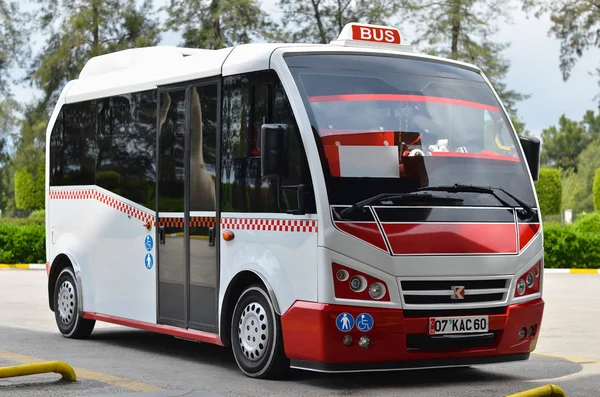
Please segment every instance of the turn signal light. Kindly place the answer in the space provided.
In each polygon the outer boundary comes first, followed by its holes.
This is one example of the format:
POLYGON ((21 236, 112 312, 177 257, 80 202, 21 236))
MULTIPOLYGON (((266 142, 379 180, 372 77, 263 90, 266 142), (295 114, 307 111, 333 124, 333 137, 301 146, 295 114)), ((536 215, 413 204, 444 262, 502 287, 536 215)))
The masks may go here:
POLYGON ((367 274, 358 271, 333 262, 334 286, 334 291, 337 298, 347 299, 364 300, 390 301, 390 297, 385 282, 367 274))
POLYGON ((537 293, 540 291, 541 277, 540 278, 541 272, 542 261, 540 260, 530 269, 521 276, 517 281, 515 290, 514 297, 521 297, 537 293))

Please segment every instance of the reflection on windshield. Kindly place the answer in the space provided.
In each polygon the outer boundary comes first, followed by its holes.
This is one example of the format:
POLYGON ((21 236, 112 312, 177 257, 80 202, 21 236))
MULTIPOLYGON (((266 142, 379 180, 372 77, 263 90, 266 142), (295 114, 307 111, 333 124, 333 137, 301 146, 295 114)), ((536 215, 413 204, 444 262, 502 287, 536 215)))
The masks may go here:
MULTIPOLYGON (((410 192, 426 186, 464 184, 500 187, 531 203, 535 202, 531 184, 514 135, 495 95, 478 73, 451 65, 421 60, 368 55, 332 54, 327 55, 314 54, 285 57, 309 114, 321 156, 330 202, 334 204, 350 204, 381 193, 397 193, 410 192)), ((465 199, 465 205, 499 205, 495 200, 471 193, 455 193, 465 199)))

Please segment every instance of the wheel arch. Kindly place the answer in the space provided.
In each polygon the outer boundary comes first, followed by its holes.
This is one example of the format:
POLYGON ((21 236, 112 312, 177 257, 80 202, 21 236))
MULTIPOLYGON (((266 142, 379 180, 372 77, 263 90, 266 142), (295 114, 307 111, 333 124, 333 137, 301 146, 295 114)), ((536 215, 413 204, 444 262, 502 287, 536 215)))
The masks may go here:
POLYGON ((50 266, 50 270, 48 278, 48 296, 50 309, 54 312, 54 295, 56 282, 61 272, 66 268, 71 267, 75 276, 78 303, 78 310, 80 315, 82 315, 83 309, 83 296, 82 292, 81 269, 70 253, 59 253, 53 260, 50 266))
POLYGON ((281 315, 280 307, 274 290, 265 277, 257 271, 251 270, 243 270, 236 274, 228 285, 222 301, 222 308, 220 316, 220 324, 219 328, 221 341, 225 346, 229 346, 230 342, 230 338, 231 326, 230 322, 236 302, 244 290, 248 287, 254 284, 259 284, 263 286, 272 303, 276 315, 281 315))

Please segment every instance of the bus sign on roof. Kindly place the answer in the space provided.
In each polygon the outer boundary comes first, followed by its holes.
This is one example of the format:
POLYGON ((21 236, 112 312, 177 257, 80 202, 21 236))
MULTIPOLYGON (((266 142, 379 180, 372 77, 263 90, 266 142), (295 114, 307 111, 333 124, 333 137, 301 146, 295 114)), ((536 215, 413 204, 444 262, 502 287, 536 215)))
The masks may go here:
POLYGON ((352 40, 358 40, 376 42, 391 44, 401 44, 401 39, 399 30, 394 28, 373 26, 371 25, 352 25, 352 40))
POLYGON ((397 50, 412 51, 411 46, 402 45, 401 40, 401 35, 399 29, 392 27, 376 25, 349 23, 342 30, 337 40, 334 41, 330 44, 359 47, 384 47, 397 50))

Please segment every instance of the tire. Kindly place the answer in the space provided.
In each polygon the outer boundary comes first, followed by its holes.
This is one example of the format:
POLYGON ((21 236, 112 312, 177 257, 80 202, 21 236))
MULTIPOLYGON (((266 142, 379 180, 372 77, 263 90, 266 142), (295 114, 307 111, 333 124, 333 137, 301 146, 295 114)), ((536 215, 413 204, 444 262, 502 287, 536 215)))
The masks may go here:
POLYGON ((289 370, 289 361, 285 355, 280 320, 274 309, 270 299, 263 287, 259 285, 253 285, 244 290, 237 302, 233 312, 231 326, 231 344, 234 357, 241 371, 249 377, 263 379, 271 379, 280 377, 289 370))
POLYGON ((72 268, 68 267, 61 271, 56 281, 53 298, 55 319, 58 328, 62 335, 68 338, 79 339, 87 338, 93 331, 95 324, 95 320, 83 319, 79 305, 77 285, 72 268))

